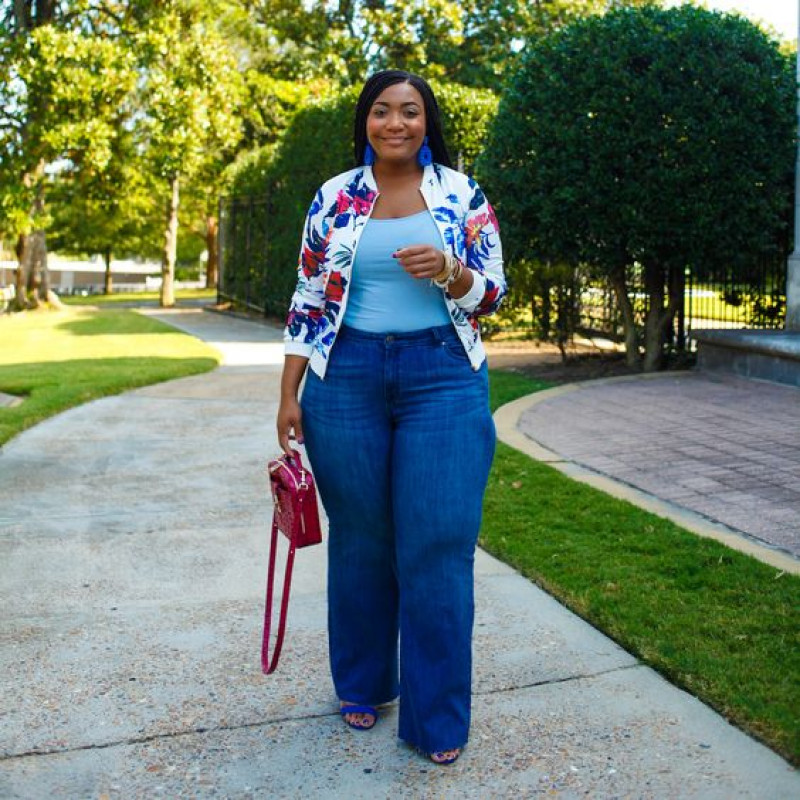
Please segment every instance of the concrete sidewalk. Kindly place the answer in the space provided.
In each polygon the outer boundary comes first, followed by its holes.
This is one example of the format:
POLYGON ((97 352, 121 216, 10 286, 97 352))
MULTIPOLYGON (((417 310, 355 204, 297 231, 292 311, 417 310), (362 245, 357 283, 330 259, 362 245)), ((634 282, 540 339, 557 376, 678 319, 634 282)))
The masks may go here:
POLYGON ((786 762, 648 668, 517 573, 481 552, 478 557, 473 731, 468 749, 453 767, 437 768, 398 741, 394 708, 368 733, 352 732, 341 723, 327 668, 324 546, 298 553, 287 642, 277 675, 261 675, 259 657, 270 508, 263 471, 266 458, 278 452, 273 429, 280 369, 280 330, 200 311, 156 315, 216 345, 231 361, 214 372, 130 392, 70 410, 20 435, 0 450, 0 554, 2 558, 3 623, 0 797, 7 798, 363 798, 742 798, 800 797, 800 776, 786 762))

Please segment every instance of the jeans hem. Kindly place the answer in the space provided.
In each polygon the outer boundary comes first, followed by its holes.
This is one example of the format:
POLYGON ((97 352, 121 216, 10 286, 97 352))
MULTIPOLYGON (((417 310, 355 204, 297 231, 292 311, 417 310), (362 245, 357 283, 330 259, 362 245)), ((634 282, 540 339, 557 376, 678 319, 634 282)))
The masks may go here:
POLYGON ((399 694, 389 699, 376 702, 366 701, 358 701, 347 698, 347 699, 337 696, 337 701, 340 703, 344 702, 347 703, 354 703, 358 705, 368 705, 377 708, 384 706, 387 706, 399 700, 399 694))
POLYGON ((423 754, 428 756, 432 754, 432 753, 443 752, 456 749, 463 750, 469 741, 466 741, 461 744, 457 744, 452 746, 431 748, 430 749, 420 746, 410 739, 400 736, 399 738, 408 745, 423 754))

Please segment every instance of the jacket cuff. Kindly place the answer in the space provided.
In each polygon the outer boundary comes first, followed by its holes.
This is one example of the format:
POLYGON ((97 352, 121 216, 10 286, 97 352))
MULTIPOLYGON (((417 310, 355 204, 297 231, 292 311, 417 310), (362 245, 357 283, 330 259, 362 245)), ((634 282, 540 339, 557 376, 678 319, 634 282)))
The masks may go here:
POLYGON ((295 355, 310 358, 313 351, 313 344, 294 341, 285 341, 284 351, 285 355, 295 355))
POLYGON ((475 310, 483 298, 486 288, 486 280, 484 276, 475 270, 472 270, 473 277, 473 281, 472 285, 466 294, 459 298, 452 298, 456 305, 467 312, 471 312, 475 310))

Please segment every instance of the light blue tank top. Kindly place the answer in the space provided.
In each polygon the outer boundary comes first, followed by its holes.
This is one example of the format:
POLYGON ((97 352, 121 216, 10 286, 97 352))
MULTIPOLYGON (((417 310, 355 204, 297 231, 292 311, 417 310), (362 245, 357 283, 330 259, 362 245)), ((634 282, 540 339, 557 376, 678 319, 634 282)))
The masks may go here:
POLYGON ((397 249, 414 244, 429 244, 439 249, 443 247, 441 235, 429 210, 401 218, 368 220, 357 247, 343 324, 357 329, 375 333, 400 333, 444 325, 451 322, 441 290, 431 284, 428 279, 415 279, 406 272, 392 255, 397 249))

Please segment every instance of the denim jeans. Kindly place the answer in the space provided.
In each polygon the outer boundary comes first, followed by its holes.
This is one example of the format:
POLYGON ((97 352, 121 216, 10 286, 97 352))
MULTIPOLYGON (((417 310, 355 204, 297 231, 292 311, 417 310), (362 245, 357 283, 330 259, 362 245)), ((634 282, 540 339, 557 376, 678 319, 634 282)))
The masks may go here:
POLYGON ((303 427, 308 455, 329 521, 328 604, 330 658, 333 681, 340 700, 377 705, 399 697, 399 737, 428 753, 463 746, 468 739, 471 699, 474 555, 481 520, 482 502, 495 446, 495 430, 488 404, 488 376, 486 362, 474 372, 452 324, 408 333, 378 334, 341 327, 323 381, 309 369, 302 395, 303 427))

